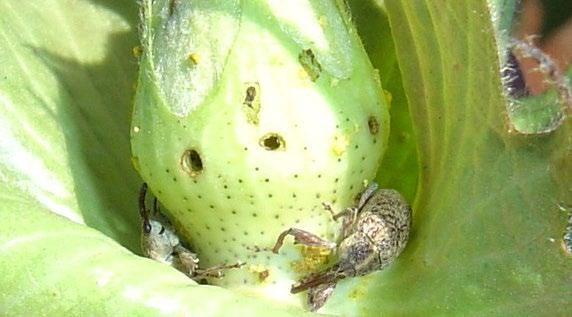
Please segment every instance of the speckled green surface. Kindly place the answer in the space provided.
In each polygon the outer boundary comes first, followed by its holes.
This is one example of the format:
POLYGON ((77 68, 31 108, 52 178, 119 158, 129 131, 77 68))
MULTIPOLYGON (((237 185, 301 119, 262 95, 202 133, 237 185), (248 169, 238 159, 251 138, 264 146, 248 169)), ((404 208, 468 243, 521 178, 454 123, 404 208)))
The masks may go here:
MULTIPOLYGON (((388 81, 396 67, 382 67, 385 57, 399 61, 406 100, 388 83, 382 86, 392 94, 391 112, 399 110, 402 120, 392 120, 392 130, 414 139, 419 163, 419 186, 412 190, 412 170, 398 167, 402 160, 410 160, 411 138, 392 143, 397 154, 386 153, 385 170, 379 170, 378 179, 407 193, 415 193, 413 230, 409 246, 397 261, 383 272, 342 282, 322 311, 349 316, 404 315, 411 316, 444 315, 565 315, 571 311, 572 257, 562 249, 562 238, 568 223, 572 174, 569 120, 548 136, 525 136, 508 133, 494 40, 485 3, 474 1, 426 2, 386 1, 397 52, 383 49, 378 41, 389 41, 377 27, 367 28, 362 15, 353 15, 373 64, 381 69, 382 83, 388 81), (408 105, 413 129, 407 128, 403 108, 408 105)), ((177 316, 186 314, 205 316, 302 316, 301 310, 214 287, 196 285, 173 269, 137 256, 139 232, 136 199, 141 180, 132 168, 129 138, 132 103, 138 63, 131 53, 137 42, 137 5, 132 1, 105 0, 7 1, 0 1, 0 157, 0 271, 0 315, 88 316, 177 316)), ((383 18, 374 2, 365 2, 376 19, 383 18)))
MULTIPOLYGON (((389 126, 387 109, 377 75, 372 68, 353 27, 349 26, 344 6, 338 8, 335 3, 316 5, 253 2, 245 3, 239 8, 231 3, 217 8, 224 16, 212 16, 213 21, 225 20, 236 28, 232 45, 207 49, 191 41, 181 40, 168 49, 155 46, 173 35, 158 32, 202 13, 178 5, 172 15, 161 10, 161 1, 149 6, 146 15, 146 33, 132 129, 133 159, 143 178, 166 208, 177 227, 206 265, 243 261, 247 263, 244 269, 229 271, 224 279, 212 282, 234 288, 251 289, 264 296, 289 297, 289 285, 309 271, 292 270, 292 263, 300 260, 300 252, 288 241, 280 256, 269 252, 279 234, 290 227, 299 227, 335 242, 340 226, 322 206, 322 202, 332 202, 335 211, 350 206, 354 198, 374 176, 387 142, 389 126), (179 85, 178 81, 191 81, 196 77, 213 78, 212 87, 202 103, 197 104, 184 115, 173 110, 185 107, 177 105, 194 99, 194 86, 177 93, 190 96, 169 95, 170 87, 163 87, 163 82, 179 85), (202 56, 196 65, 179 65, 180 71, 190 73, 174 79, 165 77, 173 75, 161 65, 173 65, 167 59, 181 60, 190 53, 202 56), (224 60, 224 67, 215 74, 205 75, 215 63, 203 60, 222 51, 215 60, 224 60), (275 148, 264 143, 272 137, 280 140, 275 148), (270 274, 260 283, 259 270, 267 270, 270 274), (297 24, 289 22, 296 14, 303 18, 297 24), (195 152, 194 163, 188 156, 195 152)), ((202 26, 190 25, 189 35, 202 26)))

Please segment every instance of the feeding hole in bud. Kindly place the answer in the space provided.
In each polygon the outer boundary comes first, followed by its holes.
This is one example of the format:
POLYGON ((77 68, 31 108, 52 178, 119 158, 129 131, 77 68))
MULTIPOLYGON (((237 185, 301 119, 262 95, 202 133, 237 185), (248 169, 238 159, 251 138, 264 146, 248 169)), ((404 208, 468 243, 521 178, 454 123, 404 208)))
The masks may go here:
POLYGON ((254 86, 248 86, 246 90, 245 97, 245 99, 243 103, 244 104, 251 108, 253 108, 252 104, 256 97, 257 93, 256 87, 254 86))
POLYGON ((188 55, 187 60, 190 64, 191 66, 195 66, 199 64, 200 58, 199 54, 194 52, 188 55))
POLYGON ((203 165, 202 160, 198 152, 193 149, 189 149, 184 152, 181 158, 180 164, 183 170, 187 173, 192 177, 196 177, 201 173, 203 169, 203 165))
POLYGON ((317 60, 316 57, 311 49, 305 49, 299 54, 298 59, 301 65, 308 75, 310 77, 311 81, 315 82, 319 77, 322 69, 320 64, 317 60))
POLYGON ((171 0, 169 4, 168 13, 168 14, 170 18, 173 14, 175 10, 177 4, 177 0, 171 0))
POLYGON ((370 116, 368 119, 368 125, 370 133, 373 135, 377 134, 379 131, 379 124, 377 120, 374 116, 370 116))
POLYGON ((275 133, 268 133, 261 138, 259 144, 267 150, 272 151, 283 149, 285 148, 285 142, 283 138, 279 134, 275 133))
POLYGON ((242 109, 246 116, 248 122, 254 124, 258 124, 259 120, 258 115, 261 107, 260 100, 260 86, 258 82, 245 82, 244 85, 243 105, 243 109, 242 109))

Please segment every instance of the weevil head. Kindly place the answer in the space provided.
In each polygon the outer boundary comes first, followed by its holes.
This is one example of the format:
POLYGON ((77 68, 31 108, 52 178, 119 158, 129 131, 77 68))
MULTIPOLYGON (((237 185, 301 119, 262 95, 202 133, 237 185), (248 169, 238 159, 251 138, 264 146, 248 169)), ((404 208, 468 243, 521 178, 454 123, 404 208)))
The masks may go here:
POLYGON ((150 219, 144 224, 141 239, 141 245, 143 253, 150 258, 164 262, 169 262, 169 259, 174 251, 174 247, 179 244, 179 239, 171 227, 167 224, 155 219, 150 219))
POLYGON ((308 307, 310 311, 316 311, 324 305, 327 300, 332 294, 337 284, 336 282, 329 282, 310 289, 308 291, 308 307))
POLYGON ((383 189, 374 193, 361 210, 349 236, 341 242, 338 249, 339 263, 341 269, 350 276, 363 275, 382 269, 394 261, 397 256, 401 253, 407 243, 411 221, 411 207, 397 191, 383 189))
POLYGON ((341 242, 338 248, 338 254, 339 260, 338 264, 339 268, 339 274, 343 274, 347 276, 354 276, 365 275, 381 268, 381 264, 378 250, 363 231, 358 230, 351 234, 341 242))

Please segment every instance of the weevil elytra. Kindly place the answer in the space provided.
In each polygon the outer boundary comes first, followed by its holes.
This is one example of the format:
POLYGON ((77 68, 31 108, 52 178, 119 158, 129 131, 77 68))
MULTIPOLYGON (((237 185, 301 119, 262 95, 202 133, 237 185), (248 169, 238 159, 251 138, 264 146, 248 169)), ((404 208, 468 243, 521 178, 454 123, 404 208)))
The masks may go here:
MULTIPOLYGON (((308 290, 308 303, 310 310, 314 311, 321 308, 333 291, 338 281, 348 277, 361 276, 383 269, 392 262, 403 250, 407 242, 411 225, 411 208, 399 192, 389 189, 377 189, 377 184, 372 183, 362 194, 356 207, 349 208, 338 214, 333 214, 334 220, 343 217, 343 223, 340 243, 337 244, 323 239, 309 232, 299 229, 291 228, 283 232, 278 238, 272 252, 277 253, 282 245, 286 236, 291 235, 295 237, 295 242, 307 245, 336 249, 337 259, 334 265, 321 272, 307 276, 292 286, 291 293, 296 293, 308 290)), ((325 205, 327 209, 331 210, 330 205, 325 205)))
POLYGON ((233 264, 225 265, 227 264, 219 265, 204 269, 199 268, 199 260, 197 255, 183 246, 176 232, 167 218, 159 212, 157 198, 154 199, 153 208, 153 212, 145 207, 145 200, 147 189, 147 185, 145 182, 140 189, 139 202, 139 209, 142 222, 141 248, 145 256, 174 267, 196 281, 200 281, 206 278, 219 278, 223 276, 223 271, 227 269, 236 268, 240 268, 244 263, 240 262, 233 264))

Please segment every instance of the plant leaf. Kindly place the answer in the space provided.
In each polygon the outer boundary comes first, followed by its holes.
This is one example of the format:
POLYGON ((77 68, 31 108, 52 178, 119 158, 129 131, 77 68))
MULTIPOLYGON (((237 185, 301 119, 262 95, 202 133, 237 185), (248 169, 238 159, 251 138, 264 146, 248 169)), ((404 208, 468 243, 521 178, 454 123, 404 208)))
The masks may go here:
POLYGON ((418 144, 421 165, 420 184, 414 206, 414 230, 408 248, 393 268, 384 273, 384 279, 371 290, 369 300, 383 308, 374 313, 433 315, 437 314, 552 315, 567 314, 572 308, 572 260, 561 248, 561 240, 568 215, 558 207, 569 205, 572 199, 571 122, 566 122, 554 133, 542 136, 525 136, 508 133, 500 75, 500 69, 490 16, 485 2, 469 1, 414 1, 385 1, 391 25, 418 144))
POLYGON ((349 0, 348 2, 356 27, 374 67, 379 70, 382 86, 390 98, 390 118, 391 118, 389 143, 377 175, 376 180, 382 188, 392 188, 397 190, 405 196, 408 201, 413 201, 417 187, 419 168, 415 137, 410 116, 407 98, 403 89, 401 74, 398 66, 396 53, 387 15, 380 2, 375 0, 349 0))
POLYGON ((140 181, 131 165, 129 148, 130 106, 137 65, 131 51, 137 42, 137 6, 135 2, 106 0, 22 1, 7 0, 0 3, 0 110, 0 214, 2 218, 0 225, 0 316, 44 316, 121 316, 192 315, 211 316, 246 315, 299 316, 304 312, 287 307, 271 306, 261 301, 234 294, 224 289, 198 285, 173 269, 135 255, 117 243, 138 252, 139 228, 136 201, 140 181))

